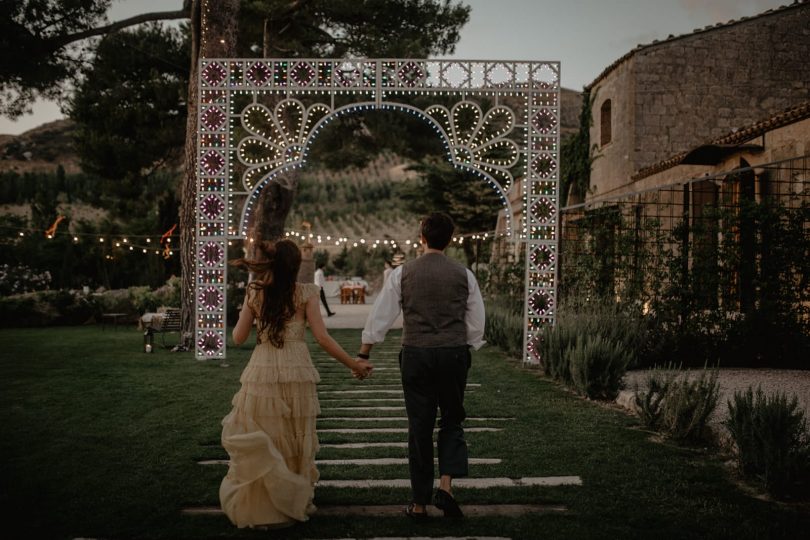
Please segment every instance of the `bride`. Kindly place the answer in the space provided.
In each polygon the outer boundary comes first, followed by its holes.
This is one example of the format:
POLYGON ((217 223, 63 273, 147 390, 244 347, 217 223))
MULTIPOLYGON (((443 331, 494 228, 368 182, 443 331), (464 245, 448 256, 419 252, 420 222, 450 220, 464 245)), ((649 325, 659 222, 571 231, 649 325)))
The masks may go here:
POLYGON ((307 520, 314 511, 314 487, 319 475, 314 463, 317 450, 316 419, 320 411, 316 390, 319 374, 312 363, 305 339, 305 326, 308 322, 315 339, 323 350, 350 369, 354 377, 364 379, 371 374, 373 367, 368 361, 353 358, 328 334, 320 313, 320 288, 313 283, 296 283, 302 256, 297 245, 288 239, 275 242, 261 242, 257 250, 258 259, 236 259, 232 264, 248 269, 256 277, 248 286, 246 297, 233 333, 234 342, 239 345, 249 337, 253 323, 257 320, 257 344, 240 378, 241 387, 232 400, 233 409, 222 421, 222 444, 230 456, 229 469, 220 486, 220 501, 225 514, 237 527, 284 526, 307 520))

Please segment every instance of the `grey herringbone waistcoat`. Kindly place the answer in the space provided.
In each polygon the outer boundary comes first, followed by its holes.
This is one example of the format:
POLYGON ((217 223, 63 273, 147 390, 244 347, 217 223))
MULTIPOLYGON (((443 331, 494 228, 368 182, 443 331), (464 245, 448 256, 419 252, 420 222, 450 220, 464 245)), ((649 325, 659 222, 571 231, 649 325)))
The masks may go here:
POLYGON ((403 317, 403 345, 429 348, 467 345, 465 317, 468 294, 467 272, 465 267, 441 254, 429 253, 409 262, 403 266, 401 280, 401 293, 403 317))

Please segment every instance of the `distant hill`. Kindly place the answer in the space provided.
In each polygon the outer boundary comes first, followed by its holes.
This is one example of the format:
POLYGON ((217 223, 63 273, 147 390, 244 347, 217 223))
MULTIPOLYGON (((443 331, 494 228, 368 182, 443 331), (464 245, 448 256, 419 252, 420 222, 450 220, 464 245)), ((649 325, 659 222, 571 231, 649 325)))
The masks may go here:
POLYGON ((81 172, 78 158, 73 147, 73 139, 76 129, 74 122, 68 119, 46 123, 19 135, 0 135, 0 172, 14 171, 21 174, 27 172, 51 172, 59 165, 63 166, 66 173, 72 174, 81 172))

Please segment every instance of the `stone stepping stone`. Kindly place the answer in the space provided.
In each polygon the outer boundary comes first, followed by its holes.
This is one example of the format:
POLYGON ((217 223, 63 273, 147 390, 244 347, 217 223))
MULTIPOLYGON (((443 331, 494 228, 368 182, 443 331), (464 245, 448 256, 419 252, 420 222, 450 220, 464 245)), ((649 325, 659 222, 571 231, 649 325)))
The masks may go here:
POLYGON ((398 390, 387 390, 373 389, 369 390, 365 389, 361 390, 354 390, 350 389, 342 390, 318 390, 319 395, 320 394, 338 395, 347 394, 402 394, 402 390, 401 388, 398 390))
MULTIPOLYGON (((379 537, 355 538, 316 539, 319 540, 513 540, 508 537, 471 536, 457 537, 448 537, 450 536, 440 537, 410 536, 408 537, 379 537)), ((402 507, 400 507, 400 511, 402 511, 402 507)))
MULTIPOLYGON (((398 390, 368 389, 361 389, 329 390, 318 389, 318 395, 326 395, 363 394, 393 394, 402 395, 403 393, 401 388, 398 390)), ((475 392, 471 390, 466 392, 468 395, 475 392)))
MULTIPOLYGON (((500 516, 505 517, 521 517, 529 514, 552 513, 562 513, 568 511, 564 505, 540 504, 494 504, 492 505, 462 505, 462 509, 466 517, 500 516)), ((358 505, 356 506, 319 506, 316 516, 340 516, 344 515, 363 516, 403 516, 404 505, 358 505)), ((443 518, 442 512, 431 506, 428 510, 429 515, 438 518, 443 518)), ((470 537, 466 536, 458 538, 468 539, 479 538, 500 538, 498 537, 470 537)), ((441 537, 446 540, 453 537, 441 537)))
POLYGON ((324 422, 332 421, 339 422, 365 422, 390 421, 397 422, 407 421, 407 417, 403 416, 399 417, 338 417, 320 416, 317 420, 324 422))
MULTIPOLYGON (((372 360, 371 362, 374 367, 375 372, 381 371, 390 372, 389 374, 393 374, 393 372, 399 373, 400 368, 398 362, 381 362, 372 360)), ((348 370, 341 364, 336 362, 327 364, 316 362, 312 364, 320 370, 337 373, 344 373, 348 370)))
POLYGON ((356 383, 347 381, 350 385, 343 384, 325 383, 318 384, 317 386, 319 390, 330 390, 343 388, 350 389, 376 390, 385 389, 398 389, 400 392, 402 388, 401 384, 373 384, 357 382, 356 383))
MULTIPOLYGON (((347 434, 354 433, 406 433, 408 432, 407 428, 328 428, 326 429, 317 429, 317 433, 343 433, 347 434)), ((478 427, 469 427, 464 429, 464 433, 489 432, 497 432, 504 431, 500 428, 478 427)))
MULTIPOLYGON (((366 390, 387 389, 392 389, 397 388, 401 391, 402 387, 401 384, 368 384, 359 382, 351 386, 362 386, 362 388, 366 390)), ((331 387, 335 387, 344 386, 339 384, 332 384, 329 383, 325 384, 319 384, 318 387, 320 389, 331 389, 331 387)), ((482 385, 479 383, 470 383, 466 384, 467 388, 476 388, 482 385)))
POLYGON ((404 398, 361 398, 339 399, 332 399, 326 398, 324 399, 319 399, 319 403, 338 402, 344 402, 348 401, 355 402, 397 402, 404 403, 404 398))
POLYGON ((322 407, 322 411, 404 411, 406 407, 402 406, 358 406, 354 407, 322 407))
MULTIPOLYGON (((358 459, 334 459, 316 460, 316 466, 381 466, 404 465, 408 464, 408 458, 362 458, 358 459)), ((500 464, 503 460, 496 458, 470 458, 468 462, 472 465, 493 465, 500 464)), ((209 466, 214 465, 228 465, 230 460, 224 459, 214 459, 197 461, 199 465, 209 466)), ((438 459, 434 459, 434 463, 438 463, 438 459)))
MULTIPOLYGON (((466 517, 482 517, 486 516, 519 517, 531 514, 562 513, 567 512, 567 507, 562 505, 544 504, 494 504, 492 505, 463 505, 462 508, 466 517)), ((319 506, 315 516, 335 517, 346 516, 403 516, 404 505, 353 505, 351 506, 319 506)), ((411 536, 406 539, 416 540, 511 540, 505 537, 485 537, 475 536, 453 537, 415 537, 411 536)), ((223 513, 220 507, 198 507, 182 509, 182 513, 188 515, 219 515, 223 513)), ((428 512, 431 517, 443 518, 441 511, 429 506, 428 512)), ((407 537, 377 537, 369 540, 405 540, 407 537)), ((343 538, 340 540, 353 540, 343 538)))
MULTIPOLYGON (((316 460, 316 465, 323 466, 348 466, 352 465, 369 466, 408 465, 408 458, 362 458, 360 459, 334 459, 316 460)), ((498 458, 468 458, 469 465, 495 465, 499 464, 503 461, 498 458)), ((438 463, 438 459, 434 459, 434 463, 438 463)))
MULTIPOLYGON (((407 421, 407 416, 389 417, 331 417, 327 416, 325 417, 319 417, 319 420, 328 421, 368 422, 387 421, 407 421)), ((503 417, 469 417, 464 420, 466 421, 482 422, 493 421, 511 421, 515 418, 503 417)))
POLYGON ((378 448, 408 448, 408 442, 360 442, 358 443, 322 443, 319 445, 321 449, 333 448, 334 449, 355 449, 378 448))
MULTIPOLYGON (((577 476, 553 476, 551 477, 528 477, 516 479, 508 478, 461 478, 453 480, 453 488, 474 489, 487 489, 495 487, 519 487, 538 486, 545 487, 568 486, 582 486, 582 479, 577 476)), ((320 487, 372 489, 383 488, 411 488, 410 479, 364 479, 362 480, 320 480, 316 485, 320 487)), ((438 487, 438 480, 436 480, 434 487, 438 487)))

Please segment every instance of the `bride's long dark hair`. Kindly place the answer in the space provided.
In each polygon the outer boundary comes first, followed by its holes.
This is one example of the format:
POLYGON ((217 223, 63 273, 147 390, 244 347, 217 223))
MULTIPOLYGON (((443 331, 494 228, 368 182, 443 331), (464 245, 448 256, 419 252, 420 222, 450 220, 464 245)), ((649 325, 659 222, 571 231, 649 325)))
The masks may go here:
POLYGON ((258 332, 259 336, 266 328, 269 341, 276 347, 283 347, 285 324, 294 317, 296 309, 294 300, 295 286, 301 262, 301 253, 297 245, 292 241, 284 239, 275 242, 261 241, 255 248, 256 259, 241 258, 230 261, 232 265, 244 268, 254 273, 255 278, 247 287, 263 291, 263 299, 258 320, 258 332))

